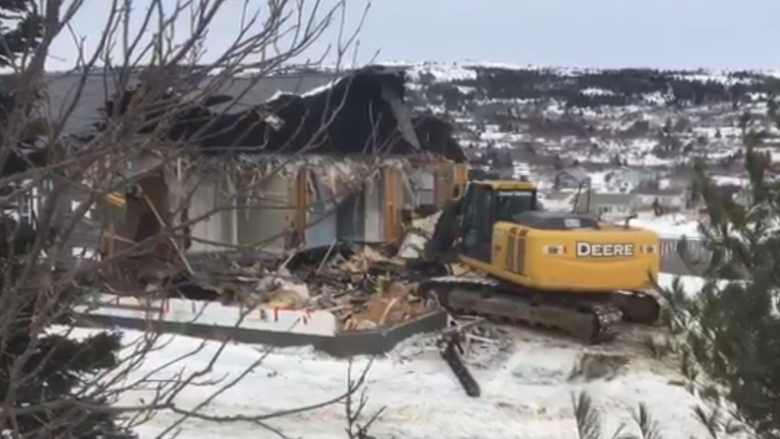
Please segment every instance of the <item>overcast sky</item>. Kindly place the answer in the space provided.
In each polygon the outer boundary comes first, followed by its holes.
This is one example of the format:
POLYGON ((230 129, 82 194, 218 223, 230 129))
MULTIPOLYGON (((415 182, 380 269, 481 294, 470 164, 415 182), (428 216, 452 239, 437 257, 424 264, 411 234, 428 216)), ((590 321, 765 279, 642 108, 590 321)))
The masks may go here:
MULTIPOLYGON (((367 62, 379 51, 378 60, 429 61, 484 61, 523 64, 605 67, 643 67, 780 68, 780 28, 780 0, 374 0, 360 34, 359 62, 367 62)), ((215 52, 232 37, 243 1, 228 0, 230 5, 220 16, 210 35, 210 43, 215 52)), ((74 23, 73 29, 78 35, 93 38, 100 28, 101 10, 104 15, 109 0, 87 0, 85 8, 74 23)), ((354 29, 367 0, 345 0, 349 3, 346 28, 354 29)), ((56 42, 60 60, 52 63, 61 66, 75 54, 68 36, 56 42)), ((335 26, 308 54, 314 56, 336 39, 335 26)), ((134 0, 139 11, 146 0, 134 0)))

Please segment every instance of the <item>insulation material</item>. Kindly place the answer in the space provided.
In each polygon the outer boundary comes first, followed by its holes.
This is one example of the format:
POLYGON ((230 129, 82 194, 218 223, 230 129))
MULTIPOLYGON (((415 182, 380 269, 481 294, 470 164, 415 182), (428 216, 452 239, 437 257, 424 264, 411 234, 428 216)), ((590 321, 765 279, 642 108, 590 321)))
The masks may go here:
POLYGON ((407 259, 415 259, 423 256, 423 251, 425 244, 433 233, 436 224, 442 212, 438 212, 430 216, 413 220, 410 229, 406 233, 399 247, 398 256, 407 259))

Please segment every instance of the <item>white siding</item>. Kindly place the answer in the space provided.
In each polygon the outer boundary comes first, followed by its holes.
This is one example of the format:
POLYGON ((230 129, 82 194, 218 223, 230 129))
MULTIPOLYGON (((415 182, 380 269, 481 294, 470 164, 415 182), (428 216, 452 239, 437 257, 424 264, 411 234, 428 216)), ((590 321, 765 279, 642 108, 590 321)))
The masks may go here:
POLYGON ((382 182, 380 177, 367 182, 364 186, 365 212, 365 230, 364 241, 370 243, 377 243, 384 242, 382 209, 384 201, 382 195, 382 182))
MULTIPOLYGON (((226 185, 219 183, 216 178, 207 177, 202 179, 194 191, 189 205, 188 216, 191 221, 206 215, 203 219, 196 222, 192 225, 190 234, 194 238, 199 238, 214 242, 232 244, 236 241, 234 234, 235 226, 235 211, 232 207, 227 195, 226 185)), ((226 247, 214 244, 200 242, 193 238, 189 252, 217 251, 226 250, 226 247)))
POLYGON ((307 227, 305 234, 305 249, 331 245, 336 238, 337 232, 337 222, 336 205, 333 192, 327 185, 322 183, 318 178, 314 177, 311 181, 314 191, 314 202, 310 212, 307 227))
POLYGON ((251 245, 258 246, 253 249, 277 253, 283 252, 285 248, 286 231, 290 230, 295 217, 294 200, 290 199, 291 187, 294 183, 294 176, 288 176, 277 173, 265 177, 256 187, 251 197, 247 198, 242 204, 238 216, 238 242, 245 246, 251 245))

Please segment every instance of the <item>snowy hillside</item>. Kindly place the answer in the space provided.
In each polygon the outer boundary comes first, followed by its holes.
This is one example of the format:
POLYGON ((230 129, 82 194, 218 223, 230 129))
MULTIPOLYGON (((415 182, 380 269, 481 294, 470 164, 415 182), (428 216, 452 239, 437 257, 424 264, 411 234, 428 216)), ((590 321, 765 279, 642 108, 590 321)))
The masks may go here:
POLYGON ((731 178, 740 176, 741 120, 746 113, 752 116, 750 127, 766 132, 765 149, 780 165, 780 133, 766 116, 767 98, 780 92, 780 73, 773 71, 668 71, 648 69, 614 69, 610 70, 519 66, 475 62, 450 64, 397 62, 386 65, 407 70, 411 92, 408 99, 417 110, 443 116, 452 123, 461 143, 477 163, 507 175, 527 175, 547 190, 557 189, 555 174, 574 168, 584 170, 598 191, 612 193, 630 193, 636 190, 653 191, 670 191, 687 187, 690 182, 690 165, 695 160, 707 162, 714 177, 731 178), (517 163, 524 165, 521 173, 517 163))

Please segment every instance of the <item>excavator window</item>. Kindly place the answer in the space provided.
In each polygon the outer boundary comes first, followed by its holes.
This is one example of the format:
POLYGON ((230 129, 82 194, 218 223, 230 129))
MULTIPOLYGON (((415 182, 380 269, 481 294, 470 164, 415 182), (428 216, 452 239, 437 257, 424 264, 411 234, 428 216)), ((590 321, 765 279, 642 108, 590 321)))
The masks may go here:
POLYGON ((524 212, 537 210, 537 195, 535 190, 495 190, 495 221, 503 221, 512 222, 515 216, 524 212))
POLYGON ((462 221, 462 237, 461 250, 465 255, 489 263, 491 256, 493 227, 496 222, 503 221, 511 222, 520 213, 537 210, 537 195, 536 190, 517 190, 495 189, 488 184, 470 184, 467 189, 464 200, 464 211, 462 221))
POLYGON ((513 221, 518 224, 530 227, 535 229, 548 230, 597 229, 601 228, 595 218, 586 215, 563 212, 526 212, 515 216, 513 221))
POLYGON ((489 261, 491 246, 493 217, 494 213, 492 207, 492 187, 482 184, 470 184, 467 189, 464 199, 464 211, 462 221, 462 236, 461 251, 468 256, 480 260, 489 261))

